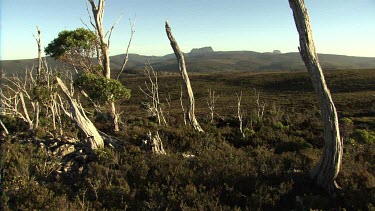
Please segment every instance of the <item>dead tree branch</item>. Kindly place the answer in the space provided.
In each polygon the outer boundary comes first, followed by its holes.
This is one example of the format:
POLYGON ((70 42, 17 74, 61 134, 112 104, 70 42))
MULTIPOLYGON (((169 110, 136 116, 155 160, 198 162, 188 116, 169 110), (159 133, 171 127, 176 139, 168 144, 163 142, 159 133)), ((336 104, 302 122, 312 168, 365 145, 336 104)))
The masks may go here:
POLYGON ((91 150, 99 149, 104 147, 104 142, 98 131, 94 125, 91 121, 86 115, 81 105, 77 103, 77 101, 76 100, 72 98, 71 94, 68 89, 63 82, 59 77, 56 77, 57 84, 58 84, 66 97, 70 106, 70 112, 66 111, 68 110, 63 109, 66 114, 76 123, 76 125, 81 131, 84 135, 86 140, 89 144, 91 150))
POLYGON ((133 22, 129 20, 130 22, 131 35, 129 40, 128 45, 126 49, 125 57, 121 68, 119 73, 117 77, 117 80, 119 80, 119 78, 122 73, 123 72, 128 61, 129 55, 129 51, 133 38, 135 31, 135 24, 134 20, 133 22))

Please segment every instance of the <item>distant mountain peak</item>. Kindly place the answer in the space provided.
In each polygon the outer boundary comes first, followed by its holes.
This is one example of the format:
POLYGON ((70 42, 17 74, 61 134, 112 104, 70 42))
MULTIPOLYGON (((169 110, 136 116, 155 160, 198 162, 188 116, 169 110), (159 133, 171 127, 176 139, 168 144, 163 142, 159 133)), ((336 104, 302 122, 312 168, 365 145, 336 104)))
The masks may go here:
POLYGON ((191 56, 192 55, 196 55, 203 54, 212 53, 214 52, 213 48, 209 46, 210 47, 194 48, 190 51, 191 56))

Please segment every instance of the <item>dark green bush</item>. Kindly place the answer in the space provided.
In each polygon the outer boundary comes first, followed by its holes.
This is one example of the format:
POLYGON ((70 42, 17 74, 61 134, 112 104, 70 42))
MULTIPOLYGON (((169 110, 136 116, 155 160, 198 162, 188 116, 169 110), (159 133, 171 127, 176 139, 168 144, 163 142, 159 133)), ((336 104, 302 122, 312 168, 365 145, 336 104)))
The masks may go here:
POLYGON ((74 84, 80 88, 86 91, 90 98, 95 101, 101 103, 114 102, 118 100, 127 100, 130 96, 130 90, 126 88, 117 80, 113 79, 109 79, 102 76, 98 76, 97 74, 87 72, 82 74, 76 79, 74 84))

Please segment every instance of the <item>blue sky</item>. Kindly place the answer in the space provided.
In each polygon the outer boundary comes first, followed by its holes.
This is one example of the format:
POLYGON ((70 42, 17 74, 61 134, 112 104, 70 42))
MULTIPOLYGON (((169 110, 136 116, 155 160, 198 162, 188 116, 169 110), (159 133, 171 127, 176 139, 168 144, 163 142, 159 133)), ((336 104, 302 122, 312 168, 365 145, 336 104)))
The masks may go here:
MULTIPOLYGON (((130 52, 145 55, 162 55, 173 53, 164 30, 164 21, 168 19, 174 35, 183 51, 188 52, 193 48, 211 46, 217 51, 244 50, 263 52, 269 52, 277 49, 283 52, 296 52, 298 45, 298 36, 294 23, 291 10, 287 0, 254 0, 250 1, 238 0, 196 0, 192 1, 180 0, 107 0, 104 20, 107 30, 123 11, 124 16, 113 32, 110 50, 111 56, 124 53, 130 35, 128 18, 136 18, 136 32, 130 52)), ((80 19, 88 23, 88 18, 85 4, 85 0, 0 0, 0 18, 1 60, 35 58, 37 54, 36 43, 32 35, 36 30, 36 24, 40 27, 42 34, 42 44, 45 48, 56 36, 60 30, 71 30, 83 26, 80 19)), ((375 57, 375 0, 305 0, 311 18, 316 47, 319 53, 328 53, 344 55, 375 57)))

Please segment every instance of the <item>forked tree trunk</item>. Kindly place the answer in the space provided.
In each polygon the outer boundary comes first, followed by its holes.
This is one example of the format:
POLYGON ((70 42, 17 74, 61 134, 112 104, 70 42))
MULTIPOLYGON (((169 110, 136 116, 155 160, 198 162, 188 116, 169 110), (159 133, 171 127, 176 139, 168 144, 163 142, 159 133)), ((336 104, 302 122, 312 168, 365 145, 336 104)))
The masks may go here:
POLYGON ((91 121, 85 114, 82 108, 72 97, 68 89, 65 85, 61 80, 60 78, 56 77, 57 82, 60 87, 67 98, 70 105, 71 110, 70 113, 66 113, 75 123, 76 125, 84 135, 87 142, 89 143, 91 150, 99 149, 100 148, 104 148, 104 142, 98 131, 94 125, 91 121))
POLYGON ((89 0, 89 1, 91 5, 94 18, 95 22, 96 30, 98 36, 100 49, 101 49, 102 58, 103 74, 106 78, 110 78, 111 73, 110 66, 109 50, 105 38, 105 34, 103 28, 103 18, 104 14, 105 0, 99 0, 98 4, 96 4, 94 0, 89 0))
POLYGON ((310 22, 309 16, 303 0, 289 0, 290 7, 293 11, 296 26, 299 34, 300 44, 299 50, 302 58, 309 73, 314 87, 315 92, 317 95, 322 115, 324 130, 324 140, 323 155, 318 163, 310 173, 310 176, 317 185, 327 189, 331 196, 334 196, 337 185, 335 181, 341 167, 343 150, 342 141, 340 138, 338 120, 336 109, 332 100, 330 92, 325 82, 325 79, 318 58, 315 48, 310 22))
POLYGON ((171 32, 171 27, 170 29, 169 25, 167 20, 165 26, 167 35, 170 41, 171 47, 172 47, 177 59, 179 66, 180 73, 184 82, 186 86, 187 93, 188 99, 188 103, 187 108, 188 118, 191 125, 196 131, 203 132, 203 130, 196 119, 195 114, 195 102, 193 93, 188 75, 183 54, 180 49, 176 41, 171 32))
MULTIPOLYGON (((95 27, 99 41, 100 51, 102 55, 98 57, 102 59, 101 60, 103 68, 103 76, 109 79, 111 78, 110 62, 109 51, 109 47, 107 42, 106 41, 106 36, 104 32, 103 25, 104 10, 105 4, 105 0, 99 0, 97 5, 94 0, 88 0, 90 3, 92 8, 92 12, 94 17, 95 23, 95 27)), ((119 127, 118 114, 117 114, 114 102, 111 102, 109 111, 110 113, 113 128, 112 128, 114 132, 118 132, 119 131, 119 127)))

